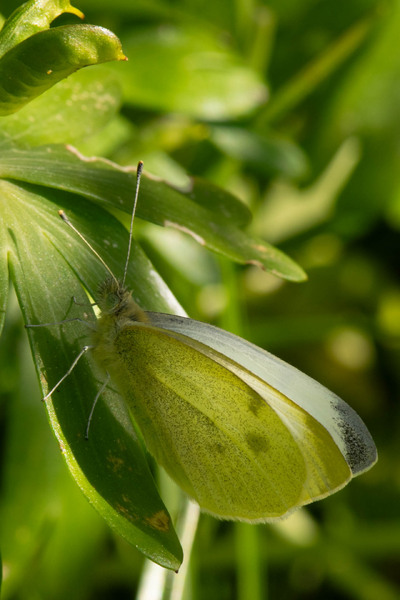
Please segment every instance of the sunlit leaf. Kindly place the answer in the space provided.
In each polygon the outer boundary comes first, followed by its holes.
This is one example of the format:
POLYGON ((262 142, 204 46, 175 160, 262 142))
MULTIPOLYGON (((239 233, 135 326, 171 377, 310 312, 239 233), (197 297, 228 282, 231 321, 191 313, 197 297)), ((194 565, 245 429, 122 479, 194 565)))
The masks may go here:
POLYGON ((13 47, 38 32, 49 28, 51 23, 55 18, 64 13, 69 13, 74 14, 80 18, 84 16, 80 10, 72 6, 69 0, 30 0, 17 8, 9 17, 3 27, 0 33, 0 57, 13 47))
MULTIPOLYGON (((292 280, 299 281, 304 279, 305 275, 301 268, 288 257, 265 241, 251 238, 244 232, 227 221, 228 214, 217 214, 200 205, 204 195, 206 208, 210 200, 210 194, 205 183, 196 186, 196 181, 188 192, 181 192, 169 186, 163 181, 144 177, 142 181, 141 194, 137 215, 141 218, 163 226, 169 226, 190 235, 197 241, 215 251, 219 252, 240 263, 256 264, 279 276, 292 280), (191 199, 194 194, 196 202, 191 199)), ((112 206, 130 213, 132 209, 132 197, 134 185, 134 176, 130 169, 122 169, 106 161, 84 158, 61 147, 39 147, 28 152, 9 149, 0 154, 0 175, 3 176, 75 192, 106 205, 112 206)))
POLYGON ((108 30, 90 25, 69 25, 42 31, 33 35, 14 47, 0 59, 0 115, 6 115, 15 112, 58 82, 80 68, 91 65, 114 60, 125 60, 119 39, 108 30))
POLYGON ((44 94, 39 96, 15 113, 0 119, 0 148, 5 144, 13 142, 21 146, 29 148, 48 143, 71 143, 86 138, 103 129, 105 124, 114 116, 120 105, 121 89, 114 75, 102 67, 95 66, 90 69, 84 69, 59 82, 44 94))

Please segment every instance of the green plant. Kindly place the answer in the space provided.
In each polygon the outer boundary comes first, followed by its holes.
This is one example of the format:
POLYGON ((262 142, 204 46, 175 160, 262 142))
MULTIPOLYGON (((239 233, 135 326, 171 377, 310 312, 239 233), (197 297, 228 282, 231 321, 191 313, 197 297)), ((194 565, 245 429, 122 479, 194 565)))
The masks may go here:
MULTIPOLYGON (((1 173, 3 236, 3 294, 2 307, 6 307, 8 292, 8 268, 27 324, 38 324, 72 318, 79 313, 71 300, 72 296, 85 304, 82 283, 94 298, 99 281, 103 280, 102 267, 83 244, 77 243, 58 218, 57 210, 62 207, 93 246, 99 250, 116 273, 120 271, 127 243, 126 233, 116 219, 99 207, 94 211, 90 201, 130 212, 133 198, 134 182, 132 169, 124 169, 100 159, 87 159, 71 147, 43 143, 46 136, 49 141, 61 135, 49 114, 53 104, 57 106, 57 118, 64 129, 71 107, 86 102, 80 118, 75 113, 72 128, 78 133, 84 120, 86 129, 98 127, 104 111, 111 115, 117 104, 117 91, 112 77, 103 79, 100 90, 96 80, 84 73, 38 98, 33 106, 27 103, 75 70, 92 63, 124 58, 119 42, 110 32, 92 26, 70 25, 48 29, 50 22, 62 11, 78 12, 67 4, 30 2, 12 15, 3 28, 3 84, 2 115, 18 113, 16 118, 4 119, 1 173), (40 123, 40 134, 29 131, 29 140, 22 140, 27 122, 40 123), (39 21, 40 32, 34 32, 28 24, 39 21)), ((52 425, 71 472, 90 501, 115 529, 146 554, 165 566, 178 569, 181 551, 168 514, 158 495, 140 445, 126 412, 115 393, 107 391, 97 411, 100 427, 88 445, 81 436, 101 377, 90 359, 72 374, 67 391, 60 388, 55 405, 50 398, 46 403, 52 425)), ((229 194, 202 182, 193 182, 190 193, 180 192, 162 182, 148 178, 142 185, 138 216, 161 225, 165 224, 190 233, 203 244, 240 262, 253 262, 287 278, 297 280, 304 278, 302 270, 283 254, 264 242, 252 239, 239 228, 249 219, 248 211, 229 194)), ((32 330, 33 351, 45 395, 69 368, 85 328, 78 323, 69 323, 67 328, 32 330)), ((149 310, 169 312, 180 309, 160 279, 154 278, 152 266, 139 247, 135 245, 128 280, 141 306, 149 310)))
MULTIPOLYGON (((396 299, 397 284, 387 263, 391 252, 378 235, 380 221, 395 227, 398 202, 395 179, 396 105, 393 90, 397 63, 391 50, 398 31, 398 12, 367 15, 353 2, 332 18, 303 1, 295 7, 246 3, 221 3, 219 7, 193 2, 176 3, 115 3, 114 20, 119 20, 129 61, 113 72, 92 67, 61 82, 21 110, 2 119, 1 173, 7 191, 16 189, 32 207, 17 216, 25 240, 37 236, 36 257, 52 246, 54 262, 44 256, 45 280, 33 285, 36 307, 28 321, 47 322, 81 314, 79 307, 67 305, 76 291, 85 299, 57 249, 61 241, 79 247, 58 221, 57 208, 85 213, 76 219, 83 232, 94 242, 99 241, 99 228, 119 246, 104 253, 117 275, 125 255, 126 233, 99 208, 93 213, 85 199, 104 205, 120 196, 126 211, 130 212, 134 173, 97 160, 87 164, 78 153, 59 147, 38 147, 60 143, 75 143, 82 153, 107 156, 129 166, 142 157, 150 170, 186 185, 185 169, 240 193, 254 206, 255 218, 251 235, 274 240, 312 272, 308 286, 280 286, 273 294, 260 273, 255 287, 253 269, 236 269, 222 259, 218 262, 189 245, 191 254, 202 267, 194 275, 174 249, 154 228, 139 222, 136 229, 146 251, 192 316, 212 319, 266 347, 272 348, 351 400, 371 421, 376 412, 376 398, 385 398, 383 377, 365 368, 357 375, 334 363, 331 374, 323 365, 324 348, 337 352, 344 334, 353 333, 360 346, 394 358, 396 299), (233 81, 216 90, 215 80, 185 82, 179 64, 193 54, 192 65, 204 49, 217 52, 222 31, 232 36, 235 56, 217 56, 224 71, 240 65, 233 81), (124 86, 124 111, 117 119, 111 119, 119 107, 118 79, 124 86), (231 311, 220 316, 222 277, 231 311), (194 303, 199 282, 206 283, 207 302, 194 303), (35 199, 39 190, 43 200, 55 203, 39 210, 35 199), (271 101, 266 103, 266 70, 271 81, 271 101), (280 27, 274 40, 274 18, 280 27)), ((374 509, 369 501, 374 475, 311 512, 312 525, 320 537, 303 552, 297 542, 285 544, 274 529, 266 531, 237 526, 237 556, 232 558, 232 533, 203 519, 193 565, 224 585, 234 585, 223 575, 237 566, 242 597, 262 597, 262 568, 267 554, 271 565, 270 587, 282 595, 312 589, 368 599, 368 589, 379 590, 379 597, 396 598, 396 585, 379 566, 396 546, 396 517, 387 525, 373 522, 374 509), (206 540, 220 531, 212 552, 206 540), (290 570, 291 579, 279 577, 281 569, 290 570)), ((44 407, 32 396, 32 404, 8 403, 10 421, 3 502, 3 540, 12 539, 12 506, 17 496, 30 542, 14 546, 15 564, 19 564, 10 587, 27 594, 34 557, 42 551, 47 569, 41 583, 48 597, 76 592, 57 574, 55 548, 71 543, 69 567, 74 574, 79 572, 78 563, 95 565, 96 543, 101 547, 102 533, 93 511, 86 511, 55 464, 54 442, 38 425, 44 407), (79 544, 67 536, 71 498, 82 530, 79 544), (44 468, 33 487, 27 476, 37 458, 44 468), (53 470, 57 469, 61 501, 55 502, 53 470), (50 509, 37 488, 48 489, 50 509)), ((248 237, 239 232, 248 222, 248 213, 228 195, 199 180, 196 184, 198 203, 208 211, 196 210, 178 222, 181 204, 192 192, 182 193, 162 182, 145 180, 139 210, 149 209, 162 222, 165 218, 154 199, 166 200, 161 210, 171 209, 166 219, 202 238, 208 232, 208 222, 221 227, 208 242, 210 246, 243 263, 261 258, 248 255, 248 237), (235 227, 226 244, 223 235, 228 214, 235 227), (216 215, 226 210, 222 224, 216 215), (218 211, 213 203, 220 197, 218 211)), ((98 386, 82 365, 68 385, 73 387, 77 402, 60 394, 57 402, 65 408, 64 418, 77 418, 64 426, 84 432, 87 413, 98 386), (85 388, 85 406, 78 397, 83 384, 85 388)), ((158 297, 160 283, 151 279, 148 264, 137 251, 131 280, 144 307, 159 310, 181 310, 170 295, 166 306, 158 297)), ((42 344, 49 335, 60 350, 53 382, 68 369, 78 349, 73 339, 83 331, 73 325, 68 329, 37 332, 42 344)), ((90 254, 75 256, 66 244, 67 259, 92 292, 104 273, 90 254)), ((3 380, 11 388, 24 377, 6 371, 16 344, 11 311, 9 335, 5 335, 3 380)), ((122 411, 116 399, 100 409, 99 421, 115 423, 108 410, 122 411)), ((20 295, 38 273, 31 267, 21 277, 20 295)), ((88 597, 91 583, 82 574, 80 595, 88 597)), ((395 492, 383 492, 388 507, 396 500, 395 492)), ((354 356, 364 352, 346 343, 354 356)), ((283 258, 279 269, 294 267, 283 258)), ((42 346, 44 354, 54 361, 54 354, 42 346)), ((27 400, 23 387, 19 400, 27 400)), ((21 259, 28 248, 20 246, 21 259)), ((224 587, 214 597, 223 597, 224 587)))

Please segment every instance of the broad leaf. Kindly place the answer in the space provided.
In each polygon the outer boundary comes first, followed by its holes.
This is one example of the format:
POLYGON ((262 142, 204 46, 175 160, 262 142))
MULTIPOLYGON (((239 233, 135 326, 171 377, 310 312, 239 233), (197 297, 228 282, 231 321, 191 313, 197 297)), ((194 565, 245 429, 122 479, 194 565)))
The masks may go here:
POLYGON ((49 28, 53 20, 63 13, 71 13, 81 18, 85 17, 82 12, 70 4, 69 0, 30 0, 17 8, 9 17, 3 27, 0 33, 0 57, 13 47, 38 32, 49 28))
MULTIPOLYGON (((215 191, 213 186, 209 192, 205 183, 197 186, 195 180, 192 188, 184 193, 159 180, 144 176, 142 180, 141 195, 137 213, 139 217, 159 225, 172 227, 190 235, 201 244, 242 264, 255 264, 281 277, 295 281, 300 281, 306 279, 303 270, 287 256, 263 240, 254 239, 229 221, 230 211, 219 213, 209 210, 210 198, 215 191)), ((27 151, 9 149, 0 153, 0 176, 21 180, 66 190, 77 193, 98 202, 130 213, 132 209, 132 201, 134 185, 134 175, 131 168, 123 168, 102 159, 86 159, 73 150, 55 146, 37 148, 27 151)), ((230 197, 225 193, 220 191, 220 196, 230 197)))
POLYGON ((8 51, 0 60, 0 115, 7 115, 15 112, 30 101, 50 88, 56 83, 82 67, 114 60, 125 60, 120 43, 117 37, 106 29, 89 25, 72 25, 50 29, 36 33, 8 51))
POLYGON ((89 69, 80 70, 50 89, 44 94, 38 97, 15 113, 0 119, 0 148, 13 142, 19 146, 28 148, 49 143, 75 143, 81 139, 85 139, 102 130, 115 114, 120 106, 121 89, 113 73, 100 66, 96 66, 89 69))
MULTIPOLYGON (((177 570, 182 558, 180 546, 167 511, 159 497, 139 442, 121 398, 111 386, 103 393, 93 419, 89 441, 85 441, 84 435, 90 408, 104 378, 89 355, 85 356, 67 379, 46 403, 51 422, 63 454, 76 481, 91 502, 113 528, 153 560, 166 567, 177 570)), ((55 216, 62 207, 118 274, 126 252, 127 234, 116 220, 99 208, 94 213, 84 199, 60 192, 41 194, 41 189, 0 181, 1 207, 1 305, 5 308, 8 291, 7 268, 10 272, 27 324, 43 324, 78 317, 94 322, 93 312, 73 270, 77 273, 87 290, 94 295, 98 284, 104 277, 104 270, 90 251, 77 241, 72 232, 55 216), (76 297, 85 307, 75 305, 71 296, 76 297)), ((82 347, 90 338, 90 328, 83 322, 28 329, 44 395, 65 374, 82 347)), ((136 290, 135 297, 142 305, 156 310, 179 311, 178 303, 162 301, 162 297, 170 297, 143 254, 136 247, 129 275, 129 282, 136 290)))

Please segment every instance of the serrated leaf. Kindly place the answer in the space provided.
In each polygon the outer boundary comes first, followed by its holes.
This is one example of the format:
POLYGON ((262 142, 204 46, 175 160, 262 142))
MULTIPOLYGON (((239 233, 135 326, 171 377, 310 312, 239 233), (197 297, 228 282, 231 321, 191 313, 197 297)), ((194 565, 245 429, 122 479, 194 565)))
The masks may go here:
POLYGON ((12 114, 30 101, 44 92, 61 80, 82 67, 114 60, 125 60, 119 40, 113 33, 103 28, 90 25, 69 25, 42 31, 28 38, 13 48, 0 59, 0 115, 12 114))
MULTIPOLYGON (((204 182, 198 187, 194 179, 191 190, 180 191, 159 180, 148 177, 143 177, 137 212, 137 216, 161 226, 169 226, 192 236, 197 242, 242 264, 254 264, 288 280, 299 281, 306 279, 304 271, 286 255, 263 240, 254 239, 229 221, 229 213, 216 213, 208 209, 210 193, 206 193, 207 186, 204 182), (202 207, 202 198, 208 195, 202 207)), ((33 149, 29 152, 16 149, 0 152, 0 176, 9 177, 78 193, 97 202, 131 213, 135 174, 132 169, 119 167, 111 162, 99 159, 86 159, 71 148, 69 152, 64 148, 56 146, 33 149)))
MULTIPOLYGON (((88 499, 115 530, 153 560, 170 569, 178 569, 182 558, 181 549, 168 513, 159 496, 125 406, 112 386, 105 391, 95 412, 88 442, 83 438, 91 405, 104 377, 89 356, 85 356, 65 382, 45 403, 62 452, 71 472, 88 499)), ((8 266, 26 322, 33 324, 43 324, 86 315, 89 322, 94 320, 93 312, 74 271, 93 295, 105 271, 89 250, 78 242, 56 215, 59 208, 64 208, 80 229, 102 254, 117 274, 126 252, 127 233, 116 220, 99 208, 94 213, 84 199, 60 192, 47 192, 45 198, 36 188, 0 181, 2 250, 0 272, 5 273, 8 266), (72 300, 74 294, 86 307, 76 306, 72 300)), ((28 329, 44 395, 65 374, 88 338, 89 328, 83 323, 73 322, 58 326, 28 329)), ((130 284, 135 284, 135 295, 142 305, 168 311, 179 310, 143 254, 136 248, 129 275, 130 284), (171 298, 170 302, 162 301, 163 296, 171 298)), ((8 282, 3 280, 0 292, 3 299, 8 295, 8 282)))

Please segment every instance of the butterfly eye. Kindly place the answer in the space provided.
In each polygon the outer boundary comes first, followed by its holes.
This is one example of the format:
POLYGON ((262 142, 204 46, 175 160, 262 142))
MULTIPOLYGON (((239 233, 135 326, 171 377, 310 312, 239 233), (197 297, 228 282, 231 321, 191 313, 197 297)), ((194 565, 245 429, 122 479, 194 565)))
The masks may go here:
POLYGON ((120 304, 121 299, 117 293, 111 292, 106 292, 103 290, 101 290, 101 293, 98 298, 98 305, 101 311, 105 313, 113 313, 118 305, 120 304))
POLYGON ((111 293, 106 296, 105 303, 105 309, 110 311, 114 309, 118 305, 120 301, 120 297, 115 293, 111 293))

